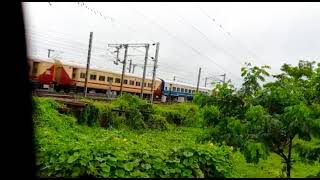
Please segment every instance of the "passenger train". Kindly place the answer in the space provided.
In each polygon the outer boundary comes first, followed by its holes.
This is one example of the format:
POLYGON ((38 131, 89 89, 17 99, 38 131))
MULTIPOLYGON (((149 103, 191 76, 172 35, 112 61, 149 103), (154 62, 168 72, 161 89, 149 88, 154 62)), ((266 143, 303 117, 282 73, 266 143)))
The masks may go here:
MULTIPOLYGON (((71 91, 76 93, 79 92, 84 92, 86 69, 86 67, 72 64, 61 63, 61 61, 48 59, 44 60, 36 59, 28 59, 29 69, 29 78, 32 83, 34 88, 49 89, 59 92, 59 91, 63 91, 67 93, 71 91)), ((182 102, 187 100, 191 100, 196 91, 196 86, 190 84, 156 78, 154 85, 154 91, 151 92, 152 82, 152 77, 146 77, 143 86, 143 93, 144 97, 149 99, 152 93, 154 94, 154 99, 164 102, 169 101, 175 101, 182 102)), ((87 93, 101 93, 106 94, 110 93, 114 96, 118 95, 120 91, 121 77, 121 72, 109 71, 94 68, 90 68, 87 85, 87 93)), ((129 73, 125 73, 123 84, 123 92, 140 95, 141 91, 141 85, 142 77, 129 73)), ((211 93, 212 89, 203 87, 199 87, 199 93, 211 93)))

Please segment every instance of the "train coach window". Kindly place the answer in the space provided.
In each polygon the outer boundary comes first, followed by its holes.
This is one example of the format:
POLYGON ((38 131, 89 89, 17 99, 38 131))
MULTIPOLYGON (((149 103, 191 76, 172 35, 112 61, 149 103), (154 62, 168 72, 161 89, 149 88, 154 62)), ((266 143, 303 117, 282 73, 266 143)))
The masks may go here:
POLYGON ((166 92, 168 89, 166 86, 165 88, 166 92))
POLYGON ((120 83, 120 78, 116 78, 115 81, 115 83, 120 83))
POLYGON ((140 82, 136 82, 136 86, 140 86, 141 83, 140 82))
POLYGON ((90 74, 90 80, 96 80, 96 75, 92 74, 90 74))
POLYGON ((105 76, 99 76, 99 81, 105 81, 105 76))
POLYGON ((173 87, 173 91, 176 91, 176 87, 173 87))
POLYGON ((130 80, 129 83, 130 85, 134 85, 134 81, 132 80, 130 80))
POLYGON ((80 73, 80 78, 83 78, 84 80, 86 73, 80 73))
POLYGON ((123 83, 126 84, 128 84, 128 80, 126 79, 124 79, 123 83))
POLYGON ((184 88, 181 88, 181 92, 184 92, 184 88))
POLYGON ((148 87, 152 88, 150 87, 152 87, 152 83, 148 83, 148 87))
POLYGON ((180 88, 177 88, 177 92, 180 92, 180 88))
POLYGON ((107 81, 109 82, 113 82, 113 77, 107 77, 107 81))
POLYGON ((142 84, 145 86, 143 87, 146 87, 146 83, 142 84))
POLYGON ((189 94, 191 94, 191 90, 189 88, 189 94))

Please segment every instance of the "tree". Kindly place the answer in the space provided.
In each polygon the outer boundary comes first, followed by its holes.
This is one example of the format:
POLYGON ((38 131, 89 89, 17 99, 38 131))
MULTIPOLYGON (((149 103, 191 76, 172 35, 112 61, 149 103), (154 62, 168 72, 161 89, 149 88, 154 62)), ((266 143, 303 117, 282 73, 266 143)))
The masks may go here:
POLYGON ((241 76, 244 77, 244 82, 240 91, 244 93, 248 96, 252 96, 255 95, 256 92, 261 89, 260 81, 263 82, 265 81, 265 77, 263 76, 267 76, 267 78, 270 74, 265 70, 270 69, 270 67, 266 65, 259 67, 257 66, 251 67, 251 63, 245 63, 246 66, 241 68, 241 76))
MULTIPOLYGON (((265 150, 272 151, 278 155, 284 160, 287 177, 290 177, 291 173, 292 163, 292 155, 293 139, 297 138, 302 139, 306 141, 310 141, 313 134, 319 133, 320 127, 312 115, 312 110, 305 104, 301 103, 299 104, 286 107, 282 114, 275 114, 271 115, 260 105, 249 108, 246 114, 247 126, 248 139, 252 140, 254 142, 260 142, 265 146, 265 150)), ((247 157, 248 160, 253 157, 247 157)), ((257 163, 259 159, 255 159, 257 163)))
POLYGON ((284 167, 288 178, 291 176, 292 164, 293 164, 292 153, 294 141, 300 139, 305 141, 309 141, 314 137, 320 137, 320 107, 319 103, 320 77, 320 64, 318 64, 318 68, 314 69, 314 62, 303 61, 299 61, 298 66, 284 64, 281 69, 283 73, 273 76, 277 80, 265 84, 261 87, 260 83, 265 81, 265 77, 270 75, 266 70, 270 68, 269 66, 253 67, 248 63, 241 69, 244 82, 239 91, 225 84, 216 87, 213 92, 212 98, 215 106, 219 107, 221 118, 210 135, 215 142, 224 142, 228 145, 236 146, 243 152, 248 162, 258 163, 260 158, 266 158, 270 152, 276 153, 283 159, 284 167))
MULTIPOLYGON (((266 84, 263 89, 257 96, 254 101, 255 105, 251 106, 246 113, 245 118, 247 125, 247 138, 253 142, 257 143, 261 143, 266 147, 260 149, 260 154, 267 154, 261 152, 261 149, 267 151, 271 151, 279 155, 284 160, 287 177, 290 177, 293 162, 292 159, 293 139, 302 139, 309 142, 313 136, 319 136, 320 128, 319 118, 320 112, 316 105, 311 102, 314 96, 311 84, 311 78, 314 77, 315 72, 313 71, 312 62, 300 61, 298 67, 293 67, 284 63, 281 70, 285 72, 277 76, 276 75, 277 81, 266 84)), ((247 152, 247 159, 252 160, 252 157, 249 157, 247 152)), ((257 156, 258 159, 253 159, 257 162, 260 156, 257 156)))

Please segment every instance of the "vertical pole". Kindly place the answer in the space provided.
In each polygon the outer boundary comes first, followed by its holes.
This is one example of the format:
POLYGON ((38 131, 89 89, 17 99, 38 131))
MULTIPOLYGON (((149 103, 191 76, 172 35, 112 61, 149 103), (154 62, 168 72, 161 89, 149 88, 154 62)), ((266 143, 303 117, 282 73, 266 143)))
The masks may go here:
POLYGON ((141 87, 141 91, 140 95, 141 99, 143 99, 143 95, 144 83, 146 73, 146 69, 148 56, 149 44, 146 44, 145 46, 146 50, 145 59, 144 66, 143 75, 141 87))
POLYGON ((177 76, 174 76, 173 81, 175 81, 176 77, 177 76))
POLYGON ((120 91, 120 95, 122 95, 123 88, 123 84, 125 72, 126 62, 127 56, 128 44, 125 44, 124 46, 125 50, 123 64, 122 74, 121 81, 120 91))
POLYGON ((151 97, 150 99, 151 103, 153 102, 154 92, 153 93, 155 84, 156 71, 158 59, 158 56, 160 43, 158 43, 160 42, 156 43, 156 49, 154 63, 154 67, 152 81, 151 93, 151 97))
POLYGON ((172 100, 171 94, 172 88, 172 84, 168 85, 170 86, 169 89, 169 97, 171 103, 172 100))
POLYGON ((50 58, 50 51, 52 50, 48 49, 48 58, 50 58))
POLYGON ((132 64, 132 69, 133 67, 132 72, 134 75, 134 69, 135 71, 136 64, 132 64))
POLYGON ((205 79, 205 88, 207 84, 207 76, 205 79))
POLYGON ((131 73, 132 60, 129 60, 129 73, 131 73))
POLYGON ((120 62, 119 61, 119 54, 121 46, 120 44, 120 47, 116 47, 117 51, 116 49, 117 54, 116 63, 120 62))
POLYGON ((226 73, 222 76, 224 76, 223 81, 225 84, 226 77, 226 73))
POLYGON ((199 69, 198 78, 196 91, 197 93, 199 89, 200 78, 201 72, 201 66, 199 69))
POLYGON ((87 88, 88 76, 90 65, 91 50, 92 44, 92 40, 93 32, 90 32, 89 46, 88 51, 87 61, 86 72, 85 82, 84 93, 84 97, 86 97, 87 93, 87 88))

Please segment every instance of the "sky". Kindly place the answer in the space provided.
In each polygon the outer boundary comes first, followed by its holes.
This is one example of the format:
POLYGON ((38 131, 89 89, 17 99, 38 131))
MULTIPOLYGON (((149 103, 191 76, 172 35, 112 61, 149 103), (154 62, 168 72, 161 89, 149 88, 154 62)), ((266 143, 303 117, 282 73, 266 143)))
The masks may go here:
MULTIPOLYGON (((149 55, 146 72, 148 77, 152 75, 153 63, 151 57, 155 57, 155 47, 151 44, 159 41, 160 45, 158 60, 157 77, 172 80, 175 75, 175 80, 196 85, 198 76, 199 68, 201 68, 200 86, 205 86, 205 78, 208 77, 208 84, 213 81, 222 80, 222 74, 226 73, 226 79, 231 81, 238 88, 242 82, 240 69, 246 62, 250 62, 254 65, 271 65, 270 73, 274 74, 279 73, 282 63, 297 65, 299 60, 306 60, 320 62, 320 3, 276 2, 219 2, 204 2, 200 3, 192 2, 92 2, 85 3, 69 2, 23 2, 28 50, 28 56, 43 59, 48 59, 48 49, 54 49, 53 57, 59 58, 63 62, 73 64, 86 65, 90 32, 93 32, 91 59, 90 66, 96 68, 121 72, 122 64, 117 65, 112 62, 116 59, 115 49, 107 44, 122 43, 150 43, 149 55)), ((142 76, 145 51, 145 47, 135 48, 128 48, 128 60, 132 60, 133 64, 138 64, 134 73, 142 76)), ((123 48, 118 56, 123 60, 124 54, 123 48)))

